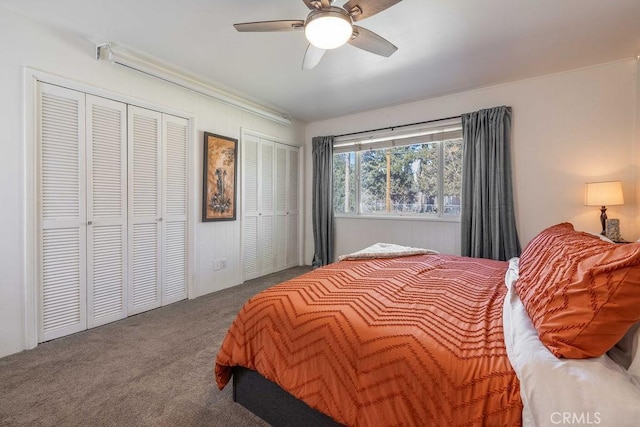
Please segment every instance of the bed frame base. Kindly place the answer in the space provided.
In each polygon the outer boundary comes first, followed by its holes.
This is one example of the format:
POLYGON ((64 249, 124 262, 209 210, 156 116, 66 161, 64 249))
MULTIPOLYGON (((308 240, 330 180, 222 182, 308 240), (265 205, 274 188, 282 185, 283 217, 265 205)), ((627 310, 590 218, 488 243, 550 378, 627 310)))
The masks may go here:
POLYGON ((276 384, 265 378, 255 371, 242 367, 233 367, 233 400, 273 426, 302 427, 335 427, 340 425, 330 417, 312 408, 305 403, 291 395, 276 384))

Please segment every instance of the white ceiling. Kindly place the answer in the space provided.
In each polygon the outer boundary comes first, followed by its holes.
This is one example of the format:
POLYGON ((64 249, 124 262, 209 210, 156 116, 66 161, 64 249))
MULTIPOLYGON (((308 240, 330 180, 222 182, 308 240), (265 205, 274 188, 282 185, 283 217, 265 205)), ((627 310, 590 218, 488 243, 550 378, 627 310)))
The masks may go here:
MULTIPOLYGON (((348 45, 327 52, 315 70, 303 71, 301 65, 307 43, 302 32, 268 33, 238 33, 231 24, 239 22, 284 19, 305 19, 309 9, 300 0, 0 0, 1 6, 95 42, 114 42, 147 54, 216 83, 218 87, 301 120, 309 122, 462 91, 637 56, 640 52, 640 0, 406 0, 358 24, 386 38, 399 48, 390 58, 380 57, 348 45)), ((347 0, 335 2, 339 7, 347 0)))

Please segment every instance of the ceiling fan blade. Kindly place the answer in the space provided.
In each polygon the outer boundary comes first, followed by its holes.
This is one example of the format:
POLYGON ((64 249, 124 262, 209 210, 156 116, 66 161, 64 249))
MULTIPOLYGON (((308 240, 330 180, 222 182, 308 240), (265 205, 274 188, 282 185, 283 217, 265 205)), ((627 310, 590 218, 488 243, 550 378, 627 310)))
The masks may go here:
POLYGON ((317 47, 311 44, 309 44, 307 48, 303 62, 302 69, 304 70, 308 70, 312 69, 319 63, 323 56, 326 50, 317 47))
POLYGON ((304 20, 276 20, 274 21, 265 21, 241 23, 233 24, 237 31, 242 32, 266 32, 289 31, 299 30, 304 28, 304 20))
POLYGON ((402 0, 349 0, 343 7, 352 17, 353 21, 358 21, 372 16, 400 2, 402 0))
POLYGON ((372 53, 383 56, 388 57, 394 53, 397 49, 397 47, 382 37, 375 33, 362 27, 354 25, 352 38, 347 42, 351 45, 372 53))

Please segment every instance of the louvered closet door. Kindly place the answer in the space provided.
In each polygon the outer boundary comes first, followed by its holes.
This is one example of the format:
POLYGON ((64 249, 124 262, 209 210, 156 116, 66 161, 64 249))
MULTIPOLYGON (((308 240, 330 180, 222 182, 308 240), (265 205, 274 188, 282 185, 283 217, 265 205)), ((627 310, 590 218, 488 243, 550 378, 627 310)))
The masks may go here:
POLYGON ((86 95, 87 185, 87 315, 89 328, 127 317, 127 274, 126 267, 127 233, 127 136, 126 128, 127 108, 125 104, 98 97, 86 95))
POLYGON ((261 276, 275 272, 275 259, 274 255, 275 243, 275 226, 274 215, 275 211, 274 188, 274 159, 275 151, 274 142, 267 140, 261 139, 259 147, 259 177, 258 196, 259 202, 258 225, 258 240, 259 244, 258 259, 259 275, 261 276))
POLYGON ((128 189, 128 259, 129 285, 129 315, 135 314, 161 306, 161 226, 161 169, 161 138, 162 114, 157 112, 136 107, 128 106, 128 168, 129 172, 128 189))
POLYGON ((242 204, 242 239, 243 243, 242 254, 242 277, 243 281, 259 277, 258 256, 259 245, 258 240, 258 226, 259 202, 258 193, 259 173, 258 169, 259 165, 259 147, 260 143, 259 138, 248 134, 244 134, 241 143, 241 160, 242 204))
POLYGON ((286 248, 286 267, 288 268, 300 265, 299 256, 299 226, 300 222, 299 207, 299 181, 300 183, 299 161, 300 149, 293 147, 288 147, 287 154, 287 177, 286 181, 287 189, 286 195, 287 205, 287 225, 286 248))
POLYGON ((39 128, 37 133, 39 137, 39 201, 39 277, 40 325, 39 342, 45 341, 86 329, 86 221, 85 202, 86 196, 85 173, 85 94, 46 84, 39 84, 39 128))
POLYGON ((299 225, 298 191, 299 173, 299 149, 288 145, 276 143, 275 148, 276 155, 275 170, 276 183, 275 188, 275 252, 276 271, 299 265, 298 247, 299 225))
POLYGON ((288 149, 286 145, 275 143, 275 226, 274 243, 275 271, 284 270, 287 266, 287 193, 288 182, 287 171, 288 149))
POLYGON ((298 195, 299 177, 299 148, 279 143, 247 133, 242 134, 242 175, 243 213, 242 217, 243 237, 243 280, 246 280, 299 265, 299 199, 298 195))
POLYGON ((165 199, 162 226, 162 234, 164 238, 163 248, 162 273, 163 282, 162 289, 162 305, 187 298, 187 286, 188 282, 187 269, 187 160, 188 120, 164 114, 163 119, 164 163, 164 191, 165 199))

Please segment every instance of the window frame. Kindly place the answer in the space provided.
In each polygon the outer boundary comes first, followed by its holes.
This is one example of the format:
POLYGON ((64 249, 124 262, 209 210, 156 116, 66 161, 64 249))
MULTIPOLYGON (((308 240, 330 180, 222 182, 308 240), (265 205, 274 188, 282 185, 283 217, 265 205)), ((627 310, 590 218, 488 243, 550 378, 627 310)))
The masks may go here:
MULTIPOLYGON (((444 148, 447 141, 462 139, 462 132, 461 119, 449 119, 444 123, 439 123, 397 131, 393 129, 382 134, 373 132, 364 134, 358 134, 359 138, 348 139, 344 138, 337 138, 334 142, 334 155, 344 153, 354 153, 355 204, 353 212, 336 212, 334 207, 334 218, 351 218, 418 221, 453 222, 460 222, 461 218, 460 213, 453 215, 444 213, 444 148), (443 207, 435 214, 405 214, 396 212, 392 213, 361 213, 361 173, 362 153, 368 150, 390 148, 429 143, 437 143, 438 151, 437 202, 439 207, 443 207)), ((332 172, 335 173, 335 165, 332 172)))

